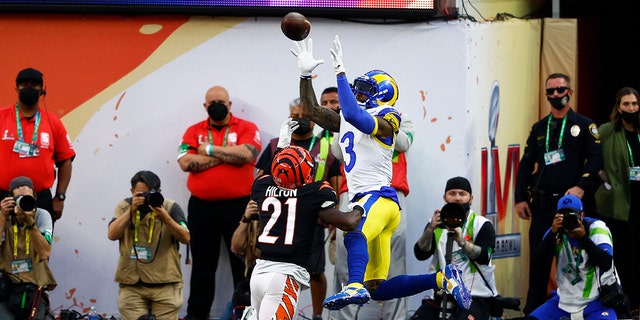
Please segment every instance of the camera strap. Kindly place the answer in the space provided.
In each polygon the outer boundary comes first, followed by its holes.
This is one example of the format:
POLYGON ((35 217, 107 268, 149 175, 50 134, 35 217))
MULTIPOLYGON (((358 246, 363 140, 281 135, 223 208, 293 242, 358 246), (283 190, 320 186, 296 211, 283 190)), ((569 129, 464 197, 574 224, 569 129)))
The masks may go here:
POLYGON ((470 259, 469 260, 474 266, 478 272, 488 289, 491 291, 493 297, 494 296, 497 295, 493 291, 491 287, 486 279, 483 274, 481 270, 474 260, 470 259))

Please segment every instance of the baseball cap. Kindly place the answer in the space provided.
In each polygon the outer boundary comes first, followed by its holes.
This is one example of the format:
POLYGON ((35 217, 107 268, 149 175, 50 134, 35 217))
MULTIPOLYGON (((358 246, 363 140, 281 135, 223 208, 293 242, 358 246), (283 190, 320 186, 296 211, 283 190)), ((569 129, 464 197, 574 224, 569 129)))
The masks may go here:
POLYGON ((464 190, 472 194, 472 191, 470 183, 466 178, 458 176, 450 179, 447 181, 445 189, 445 193, 450 190, 453 189, 459 189, 464 190))
POLYGON ((557 205, 557 211, 560 211, 562 209, 569 209, 578 212, 582 212, 583 210, 583 205, 580 199, 574 195, 568 194, 559 199, 557 205))
POLYGON ((18 73, 18 74, 16 78, 16 84, 18 84, 27 81, 32 81, 37 82, 42 85, 43 83, 43 74, 39 71, 35 69, 31 68, 27 68, 22 70, 18 73))
POLYGON ((31 179, 25 176, 20 176, 11 180, 9 188, 10 193, 15 189, 22 186, 26 186, 32 189, 34 189, 34 187, 33 183, 31 179))

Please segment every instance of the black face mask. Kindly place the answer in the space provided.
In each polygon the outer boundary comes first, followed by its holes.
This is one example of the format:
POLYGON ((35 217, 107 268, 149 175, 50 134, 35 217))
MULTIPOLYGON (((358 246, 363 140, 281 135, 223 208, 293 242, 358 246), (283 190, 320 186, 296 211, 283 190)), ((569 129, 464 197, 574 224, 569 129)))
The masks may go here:
POLYGON ((40 92, 40 90, 30 87, 26 87, 22 89, 21 89, 19 93, 19 98, 20 102, 26 106, 30 107, 36 105, 39 100, 40 92))
POLYGON ((566 96, 553 98, 547 97, 547 100, 550 102, 551 106, 558 110, 560 110, 564 108, 567 104, 568 103, 570 98, 569 95, 564 95, 566 96))
POLYGON ((465 213, 469 212, 470 208, 470 203, 462 203, 464 204, 460 204, 464 210, 465 212, 465 213))
POLYGON ((634 124, 638 123, 638 122, 640 111, 638 111, 631 113, 623 111, 621 111, 621 117, 625 122, 630 124, 634 124))
POLYGON ((295 121, 297 121, 299 125, 297 129, 292 133, 294 133, 298 135, 304 135, 310 132, 311 131, 310 122, 308 119, 298 118, 296 118, 295 121))
POLYGON ((221 103, 215 102, 213 102, 208 106, 207 111, 208 114, 211 119, 215 121, 219 121, 224 119, 227 115, 228 114, 228 110, 227 106, 221 103))

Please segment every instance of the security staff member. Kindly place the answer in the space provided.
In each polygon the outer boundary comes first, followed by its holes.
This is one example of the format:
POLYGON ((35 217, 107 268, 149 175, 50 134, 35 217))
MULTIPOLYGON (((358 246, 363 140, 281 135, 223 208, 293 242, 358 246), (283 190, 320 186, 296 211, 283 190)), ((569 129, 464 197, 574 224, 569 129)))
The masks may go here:
POLYGON ((76 155, 66 130, 61 120, 53 113, 44 108, 40 108, 40 100, 44 99, 46 93, 42 72, 32 68, 27 68, 20 71, 16 78, 16 92, 18 99, 16 103, 0 109, 0 162, 4 166, 0 172, 0 198, 6 197, 9 193, 10 180, 17 176, 28 176, 32 177, 38 203, 38 207, 46 210, 51 214, 53 222, 61 218, 63 212, 66 193, 72 174, 72 162, 76 155), (55 182, 55 193, 51 193, 55 182))
MULTIPOLYGON (((593 209, 593 193, 599 182, 597 173, 602 167, 602 152, 596 124, 591 119, 572 111, 569 101, 573 93, 569 76, 559 73, 553 73, 546 78, 546 95, 551 107, 551 113, 533 125, 517 173, 515 191, 515 209, 521 219, 531 220, 529 231, 529 243, 530 255, 541 241, 545 231, 552 222, 555 213, 557 201, 566 194, 572 194, 580 198, 588 209, 593 209)), ((530 257, 529 278, 529 289, 526 306, 523 311, 527 314, 532 311, 546 300, 546 286, 549 276, 550 266, 532 266, 530 257)))

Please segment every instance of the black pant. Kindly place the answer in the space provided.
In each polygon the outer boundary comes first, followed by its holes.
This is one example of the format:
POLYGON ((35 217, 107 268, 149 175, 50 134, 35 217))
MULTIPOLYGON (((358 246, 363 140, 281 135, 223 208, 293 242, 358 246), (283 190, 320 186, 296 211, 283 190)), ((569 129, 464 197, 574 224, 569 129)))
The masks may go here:
MULTIPOLYGON (((187 313, 190 318, 201 319, 207 319, 214 299, 216 282, 215 277, 219 259, 221 240, 224 240, 231 266, 234 286, 244 279, 244 261, 231 252, 230 247, 232 236, 243 214, 249 200, 248 196, 230 200, 206 201, 191 195, 188 206, 188 224, 191 237, 190 246, 192 257, 192 269, 190 283, 190 292, 188 300, 187 313)), ((231 299, 234 291, 230 291, 224 299, 231 299)))
POLYGON ((532 216, 529 231, 529 248, 530 252, 529 259, 529 280, 526 305, 522 310, 527 315, 547 300, 547 286, 550 274, 551 264, 546 265, 541 265, 539 261, 534 261, 533 254, 537 246, 540 244, 545 233, 551 226, 557 209, 557 202, 562 194, 543 193, 533 200, 530 204, 530 208, 532 212, 532 216))

